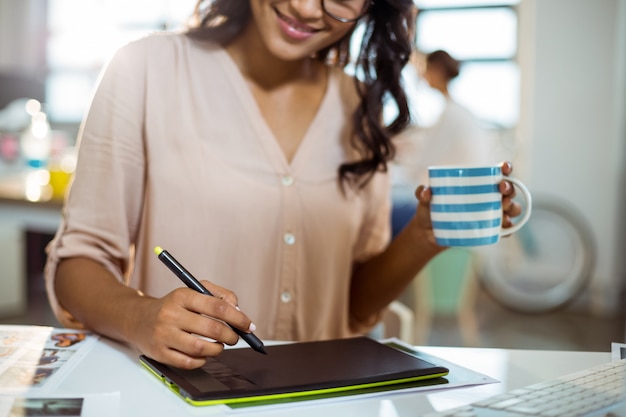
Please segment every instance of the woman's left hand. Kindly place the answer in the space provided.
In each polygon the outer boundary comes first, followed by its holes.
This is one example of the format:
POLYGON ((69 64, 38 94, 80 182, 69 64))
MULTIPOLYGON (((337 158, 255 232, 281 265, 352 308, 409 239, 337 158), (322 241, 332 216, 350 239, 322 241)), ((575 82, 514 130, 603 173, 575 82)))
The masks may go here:
MULTIPOLYGON (((516 193, 513 184, 505 179, 503 179, 499 185, 499 189, 503 196, 502 201, 503 214, 502 225, 505 228, 511 227, 513 224, 511 220, 513 218, 520 215, 522 210, 520 204, 513 201, 516 193)), ((506 176, 510 175, 513 169, 512 164, 508 161, 501 164, 502 173, 506 176)))

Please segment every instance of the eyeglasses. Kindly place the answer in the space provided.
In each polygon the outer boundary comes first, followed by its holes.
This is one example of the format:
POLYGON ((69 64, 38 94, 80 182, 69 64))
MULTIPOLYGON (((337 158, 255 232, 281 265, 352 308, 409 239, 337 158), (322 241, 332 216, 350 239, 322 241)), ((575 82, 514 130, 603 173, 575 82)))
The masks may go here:
POLYGON ((353 22, 364 16, 371 3, 371 0, 321 0, 322 6, 325 13, 332 18, 338 21, 345 23, 353 22))

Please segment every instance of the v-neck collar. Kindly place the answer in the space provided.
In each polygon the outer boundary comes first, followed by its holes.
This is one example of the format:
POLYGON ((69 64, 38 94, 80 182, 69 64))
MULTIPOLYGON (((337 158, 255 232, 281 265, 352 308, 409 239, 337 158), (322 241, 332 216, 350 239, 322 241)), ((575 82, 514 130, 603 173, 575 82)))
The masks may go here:
POLYGON ((335 78, 333 70, 329 68, 326 90, 315 115, 307 129, 291 161, 288 161, 276 137, 263 116, 260 108, 241 71, 227 51, 223 48, 220 52, 223 57, 222 61, 227 66, 226 71, 250 121, 258 135, 257 139, 260 141, 270 161, 282 172, 293 172, 305 161, 310 153, 309 148, 314 144, 316 135, 325 114, 331 108, 329 104, 331 93, 335 87, 335 78))

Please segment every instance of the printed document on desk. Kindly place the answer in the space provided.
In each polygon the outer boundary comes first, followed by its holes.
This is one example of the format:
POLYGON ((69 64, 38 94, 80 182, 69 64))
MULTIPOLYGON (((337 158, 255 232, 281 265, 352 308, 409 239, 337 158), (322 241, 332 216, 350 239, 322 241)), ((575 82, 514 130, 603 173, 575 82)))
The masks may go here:
POLYGON ((56 416, 105 417, 113 417, 119 415, 120 403, 120 392, 112 393, 78 395, 74 396, 66 395, 61 396, 55 395, 51 395, 43 397, 13 397, 0 395, 0 417, 22 417, 31 416, 52 417, 56 416))
POLYGON ((83 331, 39 326, 13 325, 0 325, 0 394, 35 395, 51 392, 62 380, 67 374, 91 349, 98 340, 98 336, 83 331))
POLYGON ((0 417, 29 416, 56 416, 107 417, 119 415, 120 397, 119 392, 96 394, 59 395, 55 391, 62 381, 98 341, 98 336, 85 331, 41 326, 15 325, 0 325, 0 417))

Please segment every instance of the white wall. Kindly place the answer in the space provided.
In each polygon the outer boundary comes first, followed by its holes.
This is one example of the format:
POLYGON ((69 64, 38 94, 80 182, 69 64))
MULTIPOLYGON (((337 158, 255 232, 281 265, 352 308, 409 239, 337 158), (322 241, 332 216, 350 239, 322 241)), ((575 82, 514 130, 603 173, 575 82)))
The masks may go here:
POLYGON ((45 53, 47 30, 47 0, 0 0, 0 70, 9 71, 43 72, 45 64, 45 53))
POLYGON ((522 0, 520 7, 520 61, 522 77, 522 112, 518 138, 522 151, 519 161, 521 175, 535 193, 547 193, 569 200, 588 220, 595 236, 598 257, 588 300, 590 310, 599 315, 613 314, 620 308, 618 287, 624 282, 624 250, 621 234, 626 233, 626 221, 619 208, 624 199, 624 164, 626 160, 624 120, 626 116, 624 101, 626 77, 625 66, 626 0, 522 0))
MULTIPOLYGON (((618 195, 618 208, 626 208, 626 53, 622 52, 626 50, 626 0, 621 0, 619 8, 618 15, 621 22, 617 38, 618 39, 617 52, 622 51, 620 60, 618 64, 617 74, 623 74, 616 87, 617 92, 616 97, 616 110, 618 113, 618 140, 622 147, 621 152, 618 151, 617 155, 621 155, 623 159, 619 165, 621 172, 621 181, 618 186, 621 199, 618 195), (619 118, 620 111, 624 117, 619 118)), ((626 247, 626 220, 624 220, 624 215, 618 212, 618 215, 621 220, 621 226, 617 225, 618 231, 618 237, 615 261, 617 275, 622 284, 622 311, 626 318, 626 258, 623 254, 626 247)))

